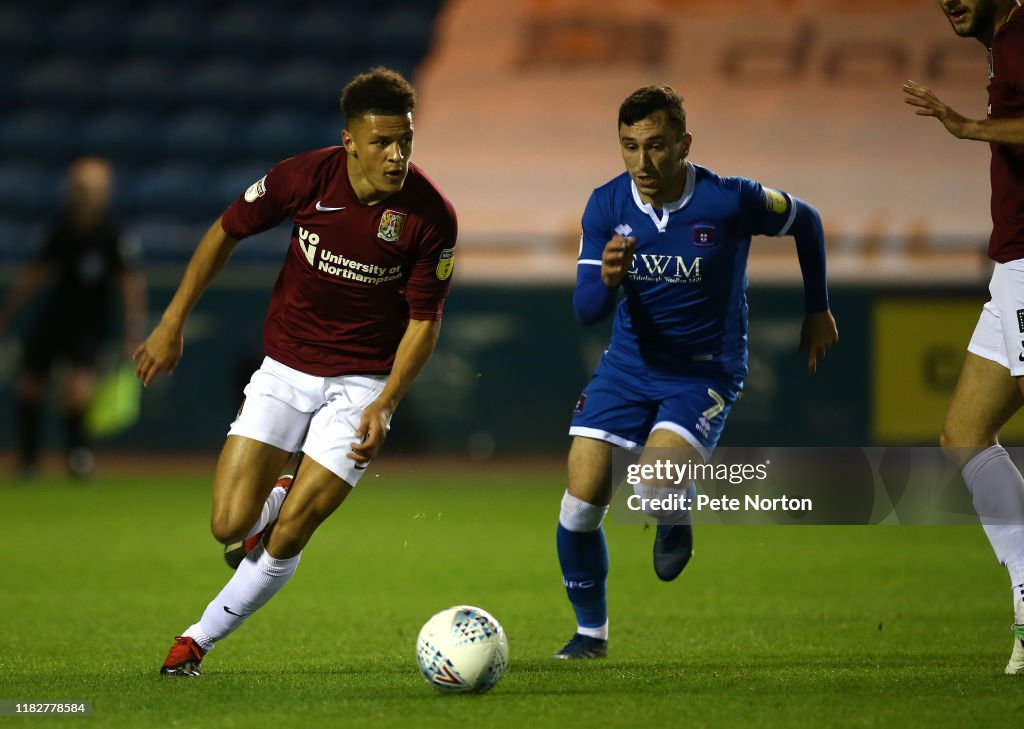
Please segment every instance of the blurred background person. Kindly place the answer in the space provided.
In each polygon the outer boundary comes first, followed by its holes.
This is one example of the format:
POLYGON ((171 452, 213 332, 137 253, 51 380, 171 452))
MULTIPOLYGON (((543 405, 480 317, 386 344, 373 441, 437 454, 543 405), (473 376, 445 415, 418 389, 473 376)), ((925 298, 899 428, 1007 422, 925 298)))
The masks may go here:
POLYGON ((85 414, 96 388, 98 358, 110 329, 116 289, 123 295, 125 353, 130 353, 140 340, 146 323, 146 281, 136 266, 137 248, 110 218, 109 210, 114 181, 112 165, 105 159, 85 156, 73 162, 68 170, 65 207, 48 234, 40 254, 18 277, 0 309, 0 333, 6 332, 19 312, 48 283, 46 297, 35 320, 25 333, 16 411, 17 425, 17 474, 22 478, 30 478, 39 470, 42 418, 48 381, 54 365, 60 363, 68 366, 62 392, 68 470, 77 478, 88 478, 93 471, 94 459, 84 426, 85 414))

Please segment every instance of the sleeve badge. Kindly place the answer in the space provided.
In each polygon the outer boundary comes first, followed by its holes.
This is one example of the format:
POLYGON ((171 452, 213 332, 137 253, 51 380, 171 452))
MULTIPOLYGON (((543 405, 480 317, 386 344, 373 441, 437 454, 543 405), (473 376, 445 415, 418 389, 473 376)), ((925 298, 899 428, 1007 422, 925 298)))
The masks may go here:
POLYGON ((454 267, 454 249, 450 248, 446 248, 441 251, 436 270, 436 275, 438 279, 443 281, 449 279, 452 274, 454 267))
POLYGON ((244 199, 247 203, 251 203, 266 194, 266 174, 264 176, 247 188, 244 194, 244 199))
POLYGON ((787 212, 788 208, 788 202, 786 196, 779 191, 768 187, 762 187, 765 198, 766 208, 771 212, 777 214, 783 214, 787 212))

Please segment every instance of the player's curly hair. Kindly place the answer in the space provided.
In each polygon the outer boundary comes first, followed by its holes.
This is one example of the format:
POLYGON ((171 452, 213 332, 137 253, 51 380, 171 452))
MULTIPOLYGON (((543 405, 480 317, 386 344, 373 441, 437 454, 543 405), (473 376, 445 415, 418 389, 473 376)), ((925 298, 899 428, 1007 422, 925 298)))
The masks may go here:
POLYGON ((626 98, 620 107, 618 119, 619 125, 632 125, 648 117, 659 110, 664 110, 667 114, 670 125, 677 130, 680 136, 686 133, 686 117, 683 99, 668 85, 651 85, 636 90, 626 98))
POLYGON ((341 109, 350 121, 370 114, 402 116, 413 111, 416 101, 416 94, 410 83, 400 73, 387 68, 378 66, 365 73, 358 75, 343 89, 340 99, 341 109))

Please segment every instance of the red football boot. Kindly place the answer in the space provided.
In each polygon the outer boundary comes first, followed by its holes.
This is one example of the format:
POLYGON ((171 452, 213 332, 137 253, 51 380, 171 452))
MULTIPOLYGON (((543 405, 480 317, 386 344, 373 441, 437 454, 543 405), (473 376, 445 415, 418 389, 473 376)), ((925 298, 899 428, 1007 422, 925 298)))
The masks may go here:
POLYGON ((172 646, 164 663, 160 670, 161 675, 190 676, 202 676, 201 663, 205 653, 193 639, 189 637, 176 636, 174 645, 172 646))

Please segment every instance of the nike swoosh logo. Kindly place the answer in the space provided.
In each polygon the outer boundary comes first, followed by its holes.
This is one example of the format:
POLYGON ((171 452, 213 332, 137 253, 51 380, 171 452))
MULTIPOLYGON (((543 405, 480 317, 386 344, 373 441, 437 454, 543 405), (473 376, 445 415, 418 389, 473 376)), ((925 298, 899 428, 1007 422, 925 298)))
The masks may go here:
POLYGON ((237 617, 246 617, 245 615, 233 612, 229 607, 225 606, 223 606, 224 611, 229 614, 233 615, 237 617))
POLYGON ((315 206, 317 211, 324 212, 330 212, 344 210, 345 208, 344 206, 340 207, 328 207, 321 205, 322 201, 318 201, 315 206))

